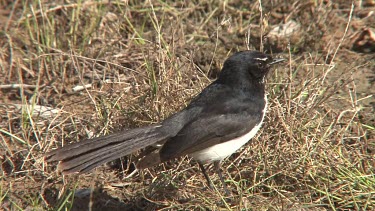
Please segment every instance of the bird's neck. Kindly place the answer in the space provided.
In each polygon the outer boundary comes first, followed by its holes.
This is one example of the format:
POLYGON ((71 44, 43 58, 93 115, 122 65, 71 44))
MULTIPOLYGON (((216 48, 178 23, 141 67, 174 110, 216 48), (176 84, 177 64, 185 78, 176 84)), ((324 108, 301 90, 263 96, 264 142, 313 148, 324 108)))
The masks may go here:
POLYGON ((251 91, 255 90, 258 92, 264 93, 265 86, 263 78, 262 80, 256 79, 247 72, 246 71, 242 71, 228 72, 223 71, 220 76, 217 80, 216 83, 228 85, 228 86, 246 91, 251 91))

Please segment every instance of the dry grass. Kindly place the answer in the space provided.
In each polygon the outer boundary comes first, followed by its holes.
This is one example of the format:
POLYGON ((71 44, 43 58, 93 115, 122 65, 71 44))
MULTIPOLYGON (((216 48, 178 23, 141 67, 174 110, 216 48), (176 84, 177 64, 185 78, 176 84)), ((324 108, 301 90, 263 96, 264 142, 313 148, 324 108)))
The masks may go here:
POLYGON ((0 156, 1 166, 0 199, 1 209, 9 210, 36 209, 86 209, 90 205, 93 209, 176 210, 352 210, 374 210, 375 202, 374 154, 375 150, 374 80, 375 54, 362 54, 351 50, 350 37, 361 27, 375 27, 374 15, 364 18, 360 15, 375 8, 354 4, 354 11, 346 1, 255 1, 251 2, 231 1, 218 2, 205 0, 193 2, 131 1, 88 1, 69 3, 65 1, 20 0, 0 3, 0 72, 1 76, 0 103, 0 156), (193 96, 215 79, 225 59, 233 52, 245 49, 260 49, 288 59, 287 63, 277 67, 268 79, 269 111, 262 131, 248 145, 225 161, 222 167, 233 196, 225 197, 217 176, 211 171, 210 177, 217 186, 215 190, 207 189, 205 181, 196 164, 185 157, 127 177, 135 169, 129 157, 99 168, 89 174, 63 177, 55 171, 55 166, 44 162, 42 154, 54 148, 98 134, 159 122, 185 106, 193 96), (290 37, 277 39, 265 36, 274 26, 293 20, 301 24, 300 29, 290 37))

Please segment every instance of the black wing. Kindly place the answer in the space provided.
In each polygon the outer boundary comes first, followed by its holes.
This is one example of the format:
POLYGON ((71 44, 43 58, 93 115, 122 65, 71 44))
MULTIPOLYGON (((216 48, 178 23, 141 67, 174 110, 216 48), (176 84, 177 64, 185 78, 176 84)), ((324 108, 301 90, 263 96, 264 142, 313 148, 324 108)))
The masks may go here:
POLYGON ((264 98, 260 96, 255 97, 252 95, 241 90, 226 89, 221 86, 215 95, 215 91, 210 90, 210 96, 201 96, 196 101, 192 103, 196 107, 201 99, 204 106, 199 115, 184 126, 177 134, 166 142, 160 151, 160 157, 162 162, 198 151, 214 145, 228 141, 241 136, 245 134, 258 124, 259 124, 263 115, 263 111, 265 104, 264 98))

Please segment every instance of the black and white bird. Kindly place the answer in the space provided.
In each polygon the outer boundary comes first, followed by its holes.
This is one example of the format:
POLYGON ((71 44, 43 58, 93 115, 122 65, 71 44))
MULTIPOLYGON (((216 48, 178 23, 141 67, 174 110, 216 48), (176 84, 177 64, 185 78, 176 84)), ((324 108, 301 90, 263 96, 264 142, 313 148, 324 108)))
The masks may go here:
POLYGON ((234 54, 225 61, 218 79, 208 86, 185 108, 159 123, 153 125, 132 129, 71 144, 52 151, 45 155, 47 161, 60 161, 57 168, 64 174, 87 172, 100 165, 132 153, 145 147, 157 145, 161 147, 147 153, 137 164, 137 168, 144 169, 175 158, 188 155, 197 161, 207 181, 211 184, 202 164, 213 163, 215 167, 226 192, 228 192, 220 170, 220 161, 229 156, 250 140, 257 132, 261 126, 266 112, 267 102, 265 87, 265 79, 272 65, 284 59, 274 59, 270 56, 256 51, 242 51, 234 54))

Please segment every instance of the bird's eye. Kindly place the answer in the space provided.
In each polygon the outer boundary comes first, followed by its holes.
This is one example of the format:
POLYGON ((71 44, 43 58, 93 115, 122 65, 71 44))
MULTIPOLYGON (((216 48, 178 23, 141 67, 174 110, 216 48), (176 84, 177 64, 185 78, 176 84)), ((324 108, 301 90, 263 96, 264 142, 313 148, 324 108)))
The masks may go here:
POLYGON ((259 61, 258 63, 257 61, 257 66, 260 67, 264 67, 265 63, 261 61, 259 61))
POLYGON ((269 58, 256 58, 256 63, 258 67, 263 67, 267 64, 267 60, 268 62, 269 58))

